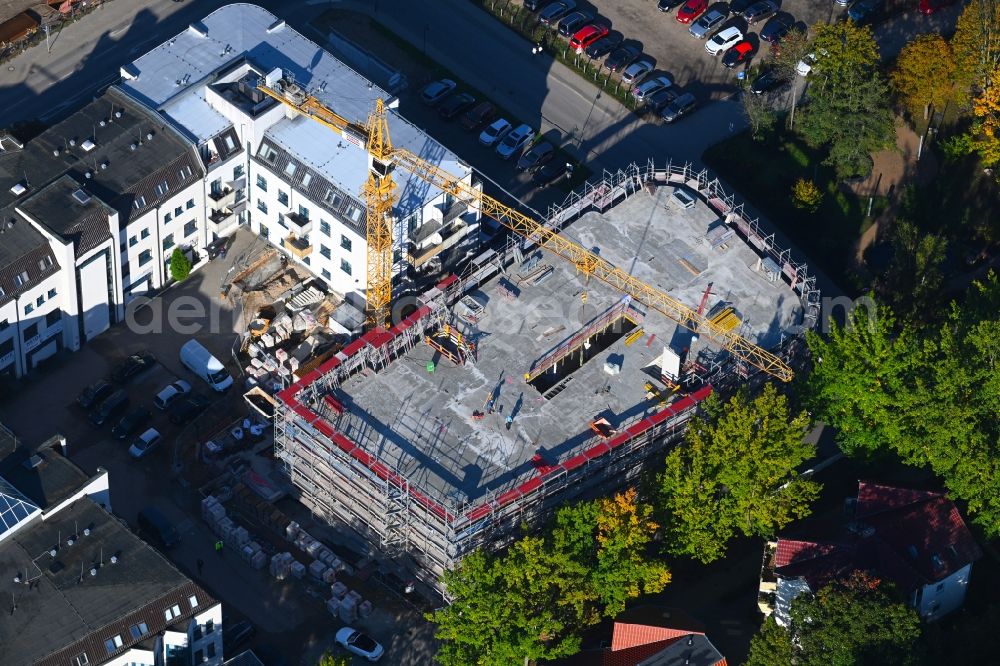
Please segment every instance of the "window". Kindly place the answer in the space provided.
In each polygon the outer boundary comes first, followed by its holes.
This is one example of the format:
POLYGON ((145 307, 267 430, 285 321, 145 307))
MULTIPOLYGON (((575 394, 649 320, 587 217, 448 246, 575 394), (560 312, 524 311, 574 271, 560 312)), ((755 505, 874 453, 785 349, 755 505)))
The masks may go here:
POLYGON ((134 205, 135 209, 139 210, 145 207, 146 203, 143 195, 138 195, 134 201, 134 205))
POLYGON ((149 250, 145 250, 139 254, 138 259, 139 266, 143 266, 150 262, 152 258, 151 251, 149 250))
POLYGON ((143 229, 140 234, 140 239, 145 239, 149 237, 150 233, 149 229, 147 228, 148 229, 143 229))
POLYGON ((308 220, 309 218, 309 209, 302 205, 299 205, 299 214, 303 219, 308 220))
POLYGON ((341 248, 349 252, 352 250, 352 243, 351 239, 344 235, 341 235, 341 240, 340 242, 341 248))
POLYGON ((196 608, 198 605, 198 601, 196 596, 195 595, 191 595, 188 599, 190 605, 192 609, 196 608))
POLYGON ((197 650, 194 654, 194 664, 200 664, 205 661, 204 654, 204 650, 197 650))
POLYGON ((285 167, 284 171, 287 176, 292 177, 296 170, 297 166, 294 162, 289 162, 285 167))
POLYGON ((127 241, 123 241, 120 245, 120 252, 125 252, 128 246, 127 241))
POLYGON ((283 227, 287 228, 287 226, 284 219, 284 214, 280 213, 278 215, 278 224, 282 226, 283 227))
POLYGON ((264 145, 261 149, 260 153, 262 158, 267 162, 273 164, 277 157, 277 153, 275 149, 268 145, 264 145))
POLYGON ((329 223, 325 221, 321 220, 319 224, 319 228, 322 233, 328 236, 332 235, 331 234, 331 229, 329 223))
POLYGON ((324 269, 322 269, 321 274, 323 278, 328 280, 332 279, 332 275, 331 274, 328 270, 324 269))
POLYGON ((115 635, 114 637, 106 640, 105 644, 108 654, 114 653, 115 651, 123 646, 121 635, 115 635))
POLYGON ((165 180, 155 186, 156 195, 161 197, 166 194, 169 190, 169 183, 165 180))
POLYGON ((175 605, 165 610, 164 613, 165 618, 168 622, 180 616, 180 609, 179 605, 175 605))
POLYGON ((48 291, 48 298, 50 299, 56 297, 57 293, 57 289, 53 288, 48 291))
POLYGON ((210 659, 216 657, 216 647, 215 643, 209 643, 207 646, 207 655, 210 659))
POLYGON ((206 621, 204 630, 206 635, 210 634, 214 632, 214 620, 210 619, 206 621))
POLYGON ((39 268, 43 271, 49 268, 53 265, 53 261, 50 256, 46 255, 39 262, 39 268))
POLYGON ((185 206, 187 210, 193 209, 195 207, 195 203, 194 199, 190 199, 186 202, 185 206))
POLYGON ((178 173, 179 177, 182 181, 192 175, 192 170, 190 165, 185 165, 178 173))
POLYGON ((278 201, 280 205, 288 206, 289 199, 287 193, 279 189, 278 194, 278 201))
POLYGON ((353 274, 352 273, 352 269, 351 264, 347 261, 342 259, 340 267, 343 272, 349 275, 353 274))
POLYGON ((73 658, 72 662, 74 666, 86 666, 90 663, 86 653, 85 652, 80 654, 73 658))
POLYGON ((267 206, 265 202, 261 199, 258 199, 257 206, 258 210, 265 214, 268 212, 267 206))
POLYGON ((24 314, 27 315, 32 313, 34 309, 33 305, 29 303, 24 306, 24 314))
POLYGON ((311 260, 310 257, 306 256, 307 257, 303 257, 302 260, 304 264, 309 265, 311 264, 311 260))
POLYGON ((306 172, 301 181, 301 185, 303 189, 308 187, 310 183, 312 178, 312 173, 306 172))
POLYGON ((4 331, 5 330, 9 327, 9 323, 8 321, 4 319, 5 320, 0 320, 0 332, 4 331))
POLYGON ((328 189, 325 194, 323 199, 325 203, 333 207, 338 206, 342 199, 339 194, 332 189, 328 189))
POLYGON ((34 337, 38 334, 39 327, 37 322, 30 325, 24 329, 23 335, 23 339, 28 340, 34 337))
POLYGON ((241 178, 244 174, 244 165, 238 165, 234 167, 233 174, 235 180, 241 178))
POLYGON ((256 181, 257 187, 263 191, 267 192, 267 183, 266 179, 262 176, 258 175, 256 181))
POLYGON ((130 247, 134 247, 138 242, 138 240, 136 236, 131 236, 128 241, 129 248, 130 247))
POLYGON ((360 220, 362 212, 360 208, 352 207, 349 212, 349 216, 354 222, 358 222, 360 220))
POLYGON ((164 224, 168 223, 172 221, 173 217, 171 213, 167 212, 164 216, 164 224))
POLYGON ((37 297, 36 302, 36 306, 40 307, 44 304, 46 299, 44 295, 41 295, 37 297))
POLYGON ((0 356, 5 356, 13 351, 14 343, 13 338, 9 338, 0 344, 0 356))
POLYGON ((269 238, 269 230, 267 226, 261 225, 260 228, 260 235, 265 238, 269 238))
POLYGON ((174 246, 173 234, 169 234, 165 236, 162 243, 164 251, 168 250, 174 246))
POLYGON ((179 206, 176 206, 174 212, 174 216, 176 217, 180 217, 183 213, 183 208, 179 206))
POLYGON ((139 622, 139 623, 131 625, 130 629, 130 633, 134 639, 138 639, 147 634, 149 630, 147 624, 144 622, 139 622))
POLYGON ((183 235, 185 238, 190 236, 194 234, 197 230, 197 226, 196 222, 192 220, 184 224, 183 235))
POLYGON ((328 259, 332 258, 331 257, 331 252, 329 248, 324 245, 320 244, 320 254, 324 257, 328 259))
POLYGON ((60 321, 61 317, 61 309, 54 309, 47 314, 45 320, 46 328, 52 327, 60 321))
POLYGON ((17 287, 25 286, 29 280, 28 274, 25 270, 19 274, 15 276, 15 283, 17 287))
POLYGON ((224 137, 224 142, 227 150, 231 151, 235 150, 236 146, 235 142, 229 134, 224 137))

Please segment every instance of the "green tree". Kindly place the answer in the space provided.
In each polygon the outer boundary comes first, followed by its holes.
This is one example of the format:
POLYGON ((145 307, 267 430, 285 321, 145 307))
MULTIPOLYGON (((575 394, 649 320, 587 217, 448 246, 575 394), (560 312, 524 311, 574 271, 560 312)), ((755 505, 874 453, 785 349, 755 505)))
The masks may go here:
POLYGON ((710 562, 723 556, 728 541, 734 534, 769 536, 795 519, 808 515, 810 503, 817 497, 820 487, 816 482, 801 478, 795 468, 815 454, 815 446, 803 440, 811 424, 807 413, 792 414, 785 396, 778 394, 773 385, 767 385, 761 394, 752 400, 746 391, 738 393, 725 403, 713 397, 706 402, 705 417, 691 420, 683 443, 668 454, 665 469, 658 479, 659 506, 665 516, 668 551, 676 555, 686 555, 703 562, 710 562))
POLYGON ((895 144, 895 126, 887 87, 878 69, 878 50, 870 30, 851 21, 817 25, 813 46, 818 58, 811 73, 810 100, 800 117, 797 130, 812 147, 826 146, 830 150, 826 162, 835 168, 839 178, 867 175, 871 166, 871 153, 890 148, 895 144))
POLYGON ((918 36, 903 48, 897 59, 896 65, 891 74, 891 81, 914 118, 926 118, 928 106, 942 112, 948 102, 956 101, 956 63, 950 44, 938 34, 925 34, 918 36))
POLYGON ((819 207, 822 201, 823 194, 813 181, 801 178, 794 183, 792 190, 792 202, 795 207, 801 209, 806 210, 811 213, 816 211, 819 207))
POLYGON ((936 298, 940 291, 944 276, 941 266, 946 256, 947 241, 944 237, 933 234, 924 234, 912 222, 898 218, 892 229, 892 244, 893 252, 890 265, 883 278, 878 281, 878 292, 883 301, 890 304, 899 317, 909 321, 926 321, 936 313, 936 298))
POLYGON ((799 666, 859 666, 916 663, 921 629, 919 618, 914 610, 898 599, 886 584, 859 573, 845 581, 833 583, 821 589, 815 594, 803 594, 795 598, 791 605, 791 624, 784 630, 769 618, 759 634, 752 639, 746 666, 772 666, 791 664, 799 666))
POLYGON ((175 247, 170 258, 170 271, 172 279, 178 282, 185 280, 189 276, 192 267, 190 262, 184 252, 179 247, 175 247))
POLYGON ((752 138, 757 141, 762 141, 767 133, 773 129, 776 121, 776 115, 771 107, 771 101, 767 95, 759 94, 753 94, 750 90, 750 81, 749 76, 742 85, 742 91, 741 98, 744 114, 750 126, 752 138))

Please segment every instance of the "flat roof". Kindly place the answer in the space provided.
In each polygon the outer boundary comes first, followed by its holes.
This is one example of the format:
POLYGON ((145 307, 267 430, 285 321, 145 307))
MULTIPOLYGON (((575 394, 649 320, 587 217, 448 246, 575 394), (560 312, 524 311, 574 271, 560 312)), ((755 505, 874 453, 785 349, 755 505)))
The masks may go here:
POLYGON ((0 478, 5 479, 42 509, 53 507, 69 497, 86 484, 89 478, 81 469, 58 451, 59 437, 54 437, 41 444, 37 450, 20 444, 14 439, 3 437, 0 441, 0 478))
MULTIPOLYGON (((452 308, 452 322, 475 346, 475 352, 464 365, 457 365, 427 344, 419 344, 380 372, 349 377, 334 394, 348 409, 332 422, 338 431, 437 500, 472 501, 503 492, 538 472, 540 466, 559 464, 600 442, 590 423, 601 418, 618 432, 659 411, 674 398, 660 381, 660 357, 668 345, 679 353, 690 346, 689 360, 718 352, 672 321, 627 299, 604 283, 588 279, 564 259, 537 250, 468 296, 484 309, 477 323, 470 325, 461 318, 471 310, 461 301, 452 308), (628 314, 629 321, 605 336, 590 336, 591 349, 586 351, 576 334, 609 317, 628 314), (556 349, 569 345, 574 351, 531 385, 523 375, 547 364, 543 360, 556 349), (590 357, 577 369, 566 374, 582 353, 590 357), (660 393, 648 397, 646 383, 651 382, 660 393), (604 366, 608 361, 620 368, 610 375, 604 366)), ((573 223, 564 234, 696 309, 709 282, 714 285, 705 309, 711 311, 721 300, 730 303, 744 320, 746 336, 766 348, 799 322, 802 312, 799 296, 783 280, 771 281, 758 268, 757 254, 735 234, 713 249, 704 237, 718 238, 719 215, 701 201, 685 210, 670 202, 674 187, 665 184, 651 194, 641 191, 603 213, 589 212, 573 223)))

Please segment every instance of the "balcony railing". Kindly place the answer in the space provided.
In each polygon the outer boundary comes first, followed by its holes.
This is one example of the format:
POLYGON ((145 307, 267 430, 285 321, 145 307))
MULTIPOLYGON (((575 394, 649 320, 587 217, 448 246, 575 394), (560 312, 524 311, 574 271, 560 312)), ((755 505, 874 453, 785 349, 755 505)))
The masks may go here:
POLYGON ((230 201, 234 194, 234 190, 231 188, 226 188, 222 189, 209 191, 209 198, 218 203, 222 202, 228 198, 230 201))
POLYGON ((212 209, 209 215, 210 221, 216 224, 221 224, 223 223, 234 215, 233 211, 227 208, 225 209, 212 209))
POLYGON ((313 251, 313 247, 309 242, 307 238, 297 237, 293 235, 289 235, 283 239, 282 246, 300 259, 309 256, 313 251))
POLYGON ((295 232, 302 235, 307 234, 312 231, 312 223, 310 219, 295 212, 289 212, 285 217, 285 218, 295 232))

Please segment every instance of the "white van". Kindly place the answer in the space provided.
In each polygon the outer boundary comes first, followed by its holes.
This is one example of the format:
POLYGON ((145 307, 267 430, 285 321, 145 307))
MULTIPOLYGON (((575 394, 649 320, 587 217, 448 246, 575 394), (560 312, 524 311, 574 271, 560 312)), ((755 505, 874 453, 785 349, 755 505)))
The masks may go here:
POLYGON ((180 350, 180 360, 186 367, 201 378, 214 390, 218 392, 223 392, 232 386, 234 381, 221 362, 214 357, 208 350, 197 341, 192 339, 185 343, 180 350))

